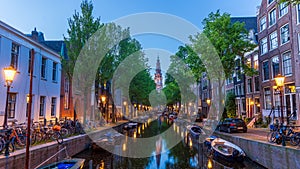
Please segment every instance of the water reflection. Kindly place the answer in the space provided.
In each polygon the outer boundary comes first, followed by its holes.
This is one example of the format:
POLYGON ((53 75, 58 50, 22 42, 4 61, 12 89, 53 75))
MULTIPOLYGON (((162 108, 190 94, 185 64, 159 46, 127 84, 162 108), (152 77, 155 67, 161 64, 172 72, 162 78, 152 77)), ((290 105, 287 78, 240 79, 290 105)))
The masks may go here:
MULTIPOLYGON (((171 127, 173 128, 175 134, 180 137, 184 137, 183 140, 171 149, 167 149, 169 140, 163 136, 159 136, 155 144, 156 145, 145 145, 145 148, 153 147, 152 151, 150 151, 152 156, 148 158, 130 158, 117 156, 110 153, 100 148, 94 150, 90 149, 78 154, 74 157, 85 158, 87 163, 89 160, 93 160, 93 169, 98 165, 102 168, 116 168, 120 169, 135 168, 158 169, 178 168, 182 169, 211 168, 255 168, 259 169, 262 168, 247 160, 243 163, 239 164, 229 164, 221 162, 212 158, 208 157, 204 146, 191 138, 185 128, 183 128, 180 126, 172 125, 174 126, 166 125, 157 125, 158 121, 153 121, 149 123, 150 124, 145 123, 139 126, 136 130, 132 132, 128 132, 124 141, 118 145, 114 147, 115 151, 120 151, 126 153, 137 150, 128 150, 129 144, 128 138, 129 136, 134 138, 139 137, 148 137, 156 135, 171 127)), ((84 168, 88 168, 88 164, 86 164, 84 168)))

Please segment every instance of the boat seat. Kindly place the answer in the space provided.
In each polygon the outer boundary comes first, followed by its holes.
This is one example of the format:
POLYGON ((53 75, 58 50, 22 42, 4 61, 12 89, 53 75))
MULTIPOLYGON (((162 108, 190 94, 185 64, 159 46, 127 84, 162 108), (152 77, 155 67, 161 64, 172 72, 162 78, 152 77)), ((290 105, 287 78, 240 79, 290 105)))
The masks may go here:
POLYGON ((215 141, 215 144, 219 144, 224 145, 225 142, 219 141, 215 141))

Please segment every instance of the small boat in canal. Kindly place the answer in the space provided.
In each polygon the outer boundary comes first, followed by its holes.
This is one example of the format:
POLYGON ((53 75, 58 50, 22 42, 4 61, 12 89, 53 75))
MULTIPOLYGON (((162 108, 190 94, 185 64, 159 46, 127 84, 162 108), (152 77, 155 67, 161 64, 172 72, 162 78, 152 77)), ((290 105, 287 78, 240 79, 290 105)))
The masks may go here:
POLYGON ((85 159, 77 158, 73 158, 69 159, 66 159, 58 162, 52 163, 43 167, 36 168, 39 169, 82 169, 84 165, 85 159))
POLYGON ((238 161, 240 162, 243 161, 246 156, 245 152, 238 146, 230 142, 223 139, 214 137, 211 137, 206 139, 205 144, 206 145, 212 150, 212 153, 214 157, 219 157, 225 160, 233 162, 238 161))
POLYGON ((126 130, 134 129, 137 128, 138 124, 139 123, 129 123, 125 125, 124 125, 123 129, 126 130))
POLYGON ((202 128, 200 126, 194 125, 188 125, 187 128, 191 136, 195 138, 199 138, 199 137, 202 132, 202 128))

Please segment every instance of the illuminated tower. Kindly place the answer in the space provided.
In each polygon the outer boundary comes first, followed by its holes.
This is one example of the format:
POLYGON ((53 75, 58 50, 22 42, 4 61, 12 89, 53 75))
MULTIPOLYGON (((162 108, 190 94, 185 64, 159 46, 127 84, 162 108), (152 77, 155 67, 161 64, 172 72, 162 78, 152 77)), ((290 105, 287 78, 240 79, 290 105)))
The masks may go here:
POLYGON ((162 87, 162 75, 161 70, 159 57, 157 57, 156 70, 155 76, 154 79, 156 85, 156 89, 159 93, 161 91, 162 87))

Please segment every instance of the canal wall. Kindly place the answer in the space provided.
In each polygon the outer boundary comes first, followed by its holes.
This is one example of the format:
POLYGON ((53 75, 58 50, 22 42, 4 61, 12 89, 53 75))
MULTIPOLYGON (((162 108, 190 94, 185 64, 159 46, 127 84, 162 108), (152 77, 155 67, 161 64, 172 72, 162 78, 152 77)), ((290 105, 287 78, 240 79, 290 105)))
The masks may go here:
MULTIPOLYGON (((90 138, 97 138, 99 137, 108 130, 112 128, 109 128, 98 131, 90 132, 89 134, 85 134, 74 136, 64 139, 64 143, 60 145, 55 141, 48 143, 43 144, 30 147, 30 169, 34 168, 48 159, 62 149, 66 148, 66 150, 61 151, 58 155, 53 158, 44 164, 49 164, 63 159, 69 156, 71 157, 77 154, 90 147, 92 142, 90 138)), ((25 167, 25 148, 20 150, 10 153, 10 155, 7 159, 3 154, 0 157, 0 169, 19 169, 25 167)), ((122 125, 120 125, 113 128, 119 131, 122 125)))
POLYGON ((265 167, 271 169, 293 169, 300 168, 300 150, 296 148, 290 147, 284 147, 280 145, 272 144, 266 142, 254 140, 246 139, 241 137, 235 136, 229 134, 217 132, 214 134, 237 145, 243 149, 248 157, 252 160, 265 167))

